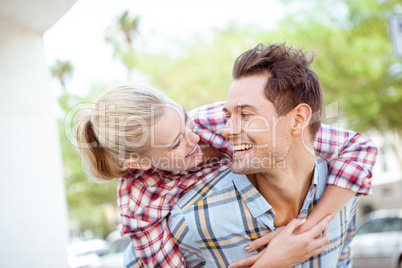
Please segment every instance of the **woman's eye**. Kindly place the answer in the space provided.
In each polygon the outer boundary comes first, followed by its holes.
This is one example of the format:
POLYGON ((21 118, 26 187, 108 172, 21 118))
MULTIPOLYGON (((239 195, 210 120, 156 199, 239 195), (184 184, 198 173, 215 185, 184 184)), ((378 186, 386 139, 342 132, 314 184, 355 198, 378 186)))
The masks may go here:
POLYGON ((244 117, 250 116, 250 114, 242 113, 241 116, 244 117))
POLYGON ((178 146, 179 148, 179 146, 181 142, 181 138, 172 148, 172 149, 176 149, 178 146))

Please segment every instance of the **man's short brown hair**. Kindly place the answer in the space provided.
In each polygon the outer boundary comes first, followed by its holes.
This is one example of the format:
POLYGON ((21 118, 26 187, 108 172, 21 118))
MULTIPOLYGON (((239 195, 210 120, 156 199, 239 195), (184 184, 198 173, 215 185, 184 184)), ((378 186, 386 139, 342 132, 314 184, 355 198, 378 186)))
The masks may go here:
POLYGON ((301 49, 292 48, 284 44, 271 44, 267 45, 259 44, 255 47, 241 54, 235 61, 232 75, 234 80, 257 74, 266 74, 268 79, 264 91, 266 97, 274 106, 279 117, 285 115, 301 103, 305 103, 311 107, 312 111, 312 115, 310 123, 310 129, 314 137, 319 130, 321 123, 321 115, 323 100, 323 96, 321 87, 318 76, 308 68, 314 59, 313 55, 308 57, 301 49))

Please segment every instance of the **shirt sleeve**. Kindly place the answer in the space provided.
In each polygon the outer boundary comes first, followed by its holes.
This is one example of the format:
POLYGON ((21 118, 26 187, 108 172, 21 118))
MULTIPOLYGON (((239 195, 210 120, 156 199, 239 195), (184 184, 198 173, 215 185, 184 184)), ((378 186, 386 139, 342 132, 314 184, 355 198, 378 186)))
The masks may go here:
POLYGON ((141 230, 141 232, 137 232, 135 236, 131 236, 131 242, 132 242, 136 258, 141 260, 145 267, 178 267, 183 268, 185 267, 183 258, 175 243, 167 226, 167 219, 163 218, 161 222, 153 225, 141 230))
POLYGON ((229 143, 222 135, 222 130, 225 125, 227 120, 223 112, 224 102, 217 102, 197 108, 188 112, 189 117, 193 119, 195 124, 194 131, 200 138, 200 140, 208 144, 214 148, 221 152, 227 156, 232 157, 232 151, 229 143))
POLYGON ((146 171, 136 172, 120 179, 117 188, 118 190, 117 201, 119 207, 122 225, 122 233, 124 237, 130 237, 131 241, 133 245, 136 258, 142 261, 145 267, 184 267, 184 262, 179 250, 172 239, 171 233, 167 225, 167 218, 176 202, 182 193, 192 188, 197 182, 214 177, 222 171, 227 169, 227 163, 208 163, 202 166, 189 170, 173 174, 165 171, 158 171, 159 176, 156 175, 157 171, 150 170, 146 171))
POLYGON ((366 195, 371 193, 372 179, 372 172, 378 151, 374 143, 368 138, 362 134, 351 131, 333 127, 329 125, 323 124, 318 132, 314 142, 314 146, 316 154, 330 162, 329 175, 327 180, 327 184, 333 185, 348 189, 360 194, 366 195))
POLYGON ((195 176, 176 176, 179 178, 171 177, 171 181, 165 181, 151 173, 147 173, 132 179, 129 177, 120 180, 118 186, 118 197, 117 199, 120 211, 122 224, 122 233, 124 237, 130 237, 132 243, 134 248, 135 257, 143 263, 145 267, 185 267, 180 252, 172 239, 170 231, 167 227, 167 218, 171 209, 178 198, 181 192, 195 184, 200 179, 195 176))

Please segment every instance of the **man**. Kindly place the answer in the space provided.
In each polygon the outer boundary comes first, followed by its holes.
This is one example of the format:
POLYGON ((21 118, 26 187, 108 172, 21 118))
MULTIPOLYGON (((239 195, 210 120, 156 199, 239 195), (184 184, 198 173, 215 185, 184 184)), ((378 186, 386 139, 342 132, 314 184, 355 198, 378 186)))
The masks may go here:
MULTIPOLYGON (((268 46, 260 45, 244 53, 236 60, 233 72, 234 81, 229 91, 224 110, 228 120, 221 134, 229 141, 233 151, 233 163, 230 172, 225 172, 211 180, 199 184, 180 199, 171 212, 169 227, 188 267, 225 267, 234 262, 257 253, 247 251, 243 249, 249 242, 281 226, 286 226, 293 218, 305 218, 312 210, 325 191, 329 165, 315 157, 312 150, 314 138, 320 126, 322 103, 322 91, 317 75, 308 68, 311 62, 302 51, 288 47, 283 44, 274 44, 268 46)), ((355 228, 355 215, 358 197, 354 197, 334 218, 328 225, 330 240, 324 252, 305 261, 297 266, 304 267, 351 267, 348 247, 355 228)), ((261 267, 269 267, 269 263, 265 262, 261 267)))

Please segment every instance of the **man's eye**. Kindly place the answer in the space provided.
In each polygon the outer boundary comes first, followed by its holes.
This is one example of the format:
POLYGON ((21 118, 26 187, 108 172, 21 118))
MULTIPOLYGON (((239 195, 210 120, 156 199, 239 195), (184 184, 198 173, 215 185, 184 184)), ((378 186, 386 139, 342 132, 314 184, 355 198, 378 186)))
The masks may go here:
POLYGON ((225 118, 228 119, 230 118, 230 115, 228 114, 224 114, 225 118))
POLYGON ((247 117, 251 115, 246 113, 245 113, 241 113, 242 118, 243 117, 247 117))

